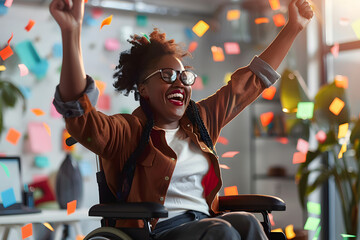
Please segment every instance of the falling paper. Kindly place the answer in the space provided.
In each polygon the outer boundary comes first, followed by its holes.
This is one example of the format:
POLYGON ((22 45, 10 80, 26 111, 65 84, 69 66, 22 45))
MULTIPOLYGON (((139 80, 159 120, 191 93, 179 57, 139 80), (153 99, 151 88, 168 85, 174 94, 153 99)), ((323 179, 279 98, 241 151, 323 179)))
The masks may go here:
POLYGON ((8 178, 9 176, 10 178, 10 173, 8 168, 5 164, 0 162, 0 167, 1 165, 4 170, 8 178))
POLYGON ((324 143, 327 137, 325 132, 321 130, 320 131, 319 130, 315 136, 316 138, 319 142, 320 143, 324 143))
POLYGON ((290 239, 295 238, 296 234, 294 232, 294 227, 292 224, 287 226, 286 225, 285 232, 287 239, 290 239))
POLYGON ((101 17, 103 13, 103 10, 99 7, 93 7, 91 10, 91 16, 95 19, 97 19, 101 17))
POLYGON ((102 81, 98 80, 95 80, 95 84, 98 89, 100 93, 99 92, 100 97, 104 92, 106 87, 106 83, 102 81))
POLYGON ((213 46, 212 45, 211 49, 213 56, 213 60, 216 62, 221 62, 225 60, 225 58, 223 50, 221 47, 213 46))
POLYGON ((306 161, 306 154, 305 154, 301 152, 295 152, 293 156, 293 164, 297 164, 302 163, 306 161))
POLYGON ((352 23, 352 27, 358 39, 360 39, 360 19, 357 20, 352 23))
POLYGON ((53 227, 48 223, 46 222, 42 224, 49 229, 49 230, 54 231, 53 227))
POLYGON ((307 211, 310 213, 318 215, 321 215, 321 205, 319 203, 311 202, 307 202, 307 211))
POLYGON ((269 19, 265 17, 261 17, 263 18, 257 18, 255 19, 255 23, 258 24, 268 23, 269 21, 269 19))
POLYGON ((52 143, 51 138, 48 132, 43 123, 35 122, 31 122, 28 124, 28 128, 29 142, 31 152, 36 153, 43 153, 48 152, 52 150, 52 143))
POLYGON ((276 87, 272 86, 270 86, 270 87, 264 90, 262 94, 262 96, 264 99, 271 100, 273 99, 276 93, 276 87))
POLYGON ((220 168, 225 169, 229 169, 231 168, 226 165, 224 164, 219 164, 220 168))
POLYGON ((306 230, 315 231, 317 228, 320 222, 320 218, 310 217, 309 217, 306 222, 304 228, 306 230))
POLYGON ((7 70, 5 69, 7 68, 3 65, 0 65, 0 72, 3 71, 7 70))
POLYGON ((114 38, 109 38, 105 40, 105 49, 109 51, 116 51, 120 49, 120 44, 118 40, 114 38))
POLYGON ((25 30, 29 32, 31 30, 35 23, 36 22, 30 19, 26 27, 25 26, 25 30))
POLYGON ((76 240, 82 240, 86 237, 85 236, 81 235, 77 235, 76 238, 76 240))
POLYGON ((231 79, 232 74, 233 73, 229 72, 225 74, 224 79, 224 83, 227 84, 231 79))
POLYGON ((289 143, 289 139, 285 137, 280 137, 276 138, 276 141, 282 144, 288 144, 289 143))
POLYGON ((228 187, 225 187, 224 190, 224 194, 225 196, 238 195, 238 191, 237 186, 232 186, 228 187))
POLYGON ((279 0, 269 0, 270 6, 272 10, 276 10, 280 9, 280 4, 279 0))
POLYGON ((111 106, 111 97, 107 94, 103 94, 99 96, 98 101, 96 107, 101 110, 110 110, 111 106))
POLYGON ((308 152, 309 144, 306 140, 299 138, 298 140, 296 149, 300 152, 304 153, 305 155, 308 152))
POLYGON ((274 219, 273 215, 270 213, 268 213, 269 218, 271 225, 271 226, 275 226, 276 225, 274 219))
POLYGON ((225 42, 224 45, 225 53, 229 55, 241 54, 240 53, 240 47, 238 43, 236 42, 225 42))
POLYGON ((274 117, 274 113, 272 112, 265 112, 267 113, 263 113, 260 115, 260 119, 262 126, 266 127, 267 126, 271 123, 274 117))
POLYGON ((27 67, 23 64, 18 64, 18 66, 20 70, 20 76, 24 76, 28 75, 29 71, 27 67))
POLYGON ((339 53, 339 43, 334 43, 334 45, 332 46, 330 50, 332 54, 335 58, 337 58, 339 53))
POLYGON ((147 16, 143 15, 137 15, 136 18, 136 22, 137 26, 144 27, 146 27, 148 22, 147 16))
POLYGON ((335 78, 335 83, 336 87, 341 88, 347 89, 348 87, 348 77, 340 75, 336 75, 335 78))
POLYGON ((22 239, 28 238, 29 237, 33 235, 33 228, 32 223, 30 223, 26 225, 21 228, 22 235, 22 239))
POLYGON ((238 151, 231 151, 227 152, 221 155, 223 156, 220 157, 227 158, 231 158, 238 154, 240 152, 238 151))
POLYGON ((232 10, 228 10, 227 13, 227 20, 230 21, 236 20, 240 18, 241 13, 240 10, 236 9, 230 9, 232 10))
POLYGON ((219 143, 226 145, 229 143, 228 139, 224 138, 226 137, 220 136, 219 137, 217 141, 219 143))
POLYGON ((349 123, 345 123, 340 125, 339 126, 338 133, 338 137, 339 139, 345 137, 348 131, 349 125, 349 123))
POLYGON ((8 7, 9 8, 12 6, 13 0, 6 0, 4 4, 4 6, 8 7))
POLYGON ((336 97, 331 104, 330 103, 329 109, 333 114, 338 115, 339 115, 339 114, 345 105, 345 103, 340 99, 336 97))
POLYGON ((57 111, 54 105, 53 104, 52 102, 51 104, 50 111, 50 115, 52 118, 56 118, 57 119, 62 118, 62 115, 59 113, 57 111))
POLYGON ((110 16, 106 18, 102 21, 100 29, 103 29, 101 28, 105 25, 110 25, 112 20, 112 16, 114 15, 110 15, 110 16))
POLYGON ((76 208, 77 200, 73 200, 73 201, 67 203, 67 215, 73 214, 75 212, 76 208))
POLYGON ((44 121, 43 124, 43 125, 45 129, 49 136, 51 136, 51 130, 49 126, 48 127, 48 123, 47 125, 44 121))
POLYGON ((345 238, 350 238, 348 237, 352 238, 357 236, 355 235, 345 234, 341 234, 342 237, 345 238))
POLYGON ((16 203, 16 200, 14 190, 13 188, 10 188, 1 192, 1 198, 3 203, 2 203, 4 207, 5 208, 6 208, 16 203))
POLYGON ((52 48, 52 56, 58 58, 62 57, 63 50, 62 45, 61 43, 55 43, 52 48))
POLYGON ((195 51, 198 46, 198 43, 196 41, 192 41, 189 45, 188 47, 188 51, 192 53, 193 52, 195 51))
POLYGON ((282 15, 284 14, 277 14, 273 16, 273 20, 276 27, 280 27, 284 25, 286 21, 284 16, 282 15))
POLYGON ((6 138, 6 140, 10 143, 14 145, 16 145, 21 136, 21 133, 15 129, 11 128, 8 131, 6 138))
POLYGON ((297 110, 296 117, 302 119, 309 119, 313 118, 314 107, 314 103, 312 102, 299 102, 297 108, 297 110))
POLYGON ((30 110, 37 116, 41 116, 45 114, 41 109, 37 108, 34 108, 30 110))
POLYGON ((344 154, 347 150, 347 144, 345 143, 343 144, 342 145, 342 146, 338 155, 338 157, 340 160, 343 156, 343 152, 344 154))
POLYGON ((196 24, 194 25, 192 29, 195 34, 199 37, 202 37, 209 28, 209 25, 205 22, 202 20, 201 20, 196 24))
POLYGON ((0 56, 4 61, 8 58, 13 55, 13 52, 10 46, 9 45, 7 46, 3 49, 0 52, 0 56))

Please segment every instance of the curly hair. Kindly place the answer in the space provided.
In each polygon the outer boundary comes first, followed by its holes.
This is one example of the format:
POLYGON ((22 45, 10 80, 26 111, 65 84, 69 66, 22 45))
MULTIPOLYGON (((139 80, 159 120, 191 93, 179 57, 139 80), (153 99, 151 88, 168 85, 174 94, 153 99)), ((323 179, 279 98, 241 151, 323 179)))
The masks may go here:
POLYGON ((161 57, 168 54, 173 55, 181 60, 186 56, 192 56, 188 51, 183 50, 179 44, 175 43, 174 39, 168 40, 166 38, 166 34, 160 32, 158 28, 154 28, 153 32, 150 33, 149 38, 146 36, 132 35, 128 41, 132 46, 130 49, 121 53, 119 59, 119 63, 116 67, 116 71, 113 76, 116 79, 113 85, 117 91, 123 92, 127 96, 131 90, 136 90, 141 80, 140 78, 147 68, 161 57))

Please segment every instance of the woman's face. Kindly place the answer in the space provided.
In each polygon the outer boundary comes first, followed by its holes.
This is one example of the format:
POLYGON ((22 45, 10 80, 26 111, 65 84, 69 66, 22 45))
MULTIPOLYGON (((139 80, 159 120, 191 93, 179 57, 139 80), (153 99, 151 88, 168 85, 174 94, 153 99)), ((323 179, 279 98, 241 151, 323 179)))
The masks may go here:
MULTIPOLYGON (((148 100, 153 111, 154 117, 155 125, 161 128, 168 129, 173 129, 178 127, 179 121, 181 119, 185 112, 190 100, 192 91, 191 86, 187 86, 182 83, 179 78, 179 73, 176 80, 171 84, 162 80, 160 71, 152 76, 139 86, 139 91, 142 97, 148 100)), ((161 69, 167 68, 171 68, 175 70, 184 70, 184 66, 180 60, 172 55, 165 55, 159 59, 153 68, 147 69, 144 74, 144 78, 145 78, 154 72, 161 69)))

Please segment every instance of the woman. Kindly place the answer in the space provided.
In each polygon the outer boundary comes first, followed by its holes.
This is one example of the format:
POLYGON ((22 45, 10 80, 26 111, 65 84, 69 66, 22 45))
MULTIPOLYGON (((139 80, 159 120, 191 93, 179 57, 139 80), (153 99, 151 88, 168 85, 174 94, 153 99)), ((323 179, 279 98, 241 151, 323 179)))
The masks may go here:
MULTIPOLYGON (((227 85, 218 90, 214 95, 195 103, 191 99, 191 85, 195 82, 196 75, 183 66, 182 60, 187 54, 172 40, 166 40, 166 35, 155 29, 149 37, 131 36, 131 49, 122 53, 114 76, 116 80, 114 85, 117 90, 127 93, 133 89, 140 100, 140 106, 131 114, 117 114, 109 116, 95 110, 98 92, 91 77, 86 75, 83 65, 80 40, 84 9, 84 0, 73 0, 68 3, 63 0, 53 0, 49 10, 61 28, 63 47, 63 62, 59 84, 56 90, 54 103, 57 109, 65 118, 67 128, 72 137, 99 156, 111 191, 121 201, 135 202, 146 201, 159 202, 165 205, 169 211, 169 218, 164 220, 154 219, 151 223, 153 231, 153 239, 267 239, 258 220, 250 213, 230 213, 217 216, 218 192, 222 185, 218 159, 214 148, 222 128, 261 94, 263 90, 271 85, 280 77, 276 70, 287 53, 297 35, 308 23, 314 14, 306 0, 292 0, 289 6, 289 20, 277 37, 259 57, 255 57, 248 66, 236 70, 227 85)), ((117 226, 140 226, 142 222, 126 221, 117 221, 117 226)))

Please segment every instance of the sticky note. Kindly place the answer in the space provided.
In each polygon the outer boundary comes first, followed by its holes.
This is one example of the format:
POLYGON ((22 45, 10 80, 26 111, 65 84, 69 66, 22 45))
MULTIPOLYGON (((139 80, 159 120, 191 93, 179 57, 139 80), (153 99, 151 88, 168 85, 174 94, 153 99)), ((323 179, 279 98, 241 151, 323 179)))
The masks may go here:
POLYGON ((219 164, 220 168, 225 169, 229 169, 231 168, 226 165, 224 164, 219 164))
POLYGON ((18 65, 20 72, 20 76, 24 76, 28 75, 29 71, 25 64, 18 64, 18 65))
POLYGON ((327 137, 326 133, 323 131, 321 130, 317 132, 315 136, 319 143, 324 143, 327 137))
POLYGON ((33 153, 44 153, 48 152, 52 150, 52 143, 51 138, 46 128, 43 123, 39 122, 30 122, 28 125, 28 129, 29 141, 30 151, 33 153))
POLYGON ((197 49, 198 45, 199 44, 195 41, 193 41, 189 44, 188 49, 188 51, 192 53, 193 52, 197 49))
POLYGON ((105 40, 105 49, 109 51, 116 51, 120 49, 120 42, 115 38, 109 38, 105 40))
POLYGON ((240 152, 238 151, 227 151, 229 152, 225 152, 224 155, 223 153, 221 157, 226 158, 231 158, 238 154, 240 152))
POLYGON ((274 219, 273 215, 270 213, 268 213, 269 221, 270 219, 271 226, 275 226, 276 225, 274 219))
POLYGON ((17 144, 19 139, 20 139, 21 135, 21 133, 15 129, 14 128, 10 128, 8 131, 6 138, 7 141, 12 144, 15 145, 17 144))
POLYGON ((198 37, 202 37, 209 28, 209 25, 207 23, 202 20, 198 21, 193 27, 192 30, 198 37))
POLYGON ((299 102, 297 108, 296 117, 302 119, 309 119, 313 118, 314 107, 314 103, 312 102, 299 102))
POLYGON ((320 218, 310 217, 309 216, 305 224, 304 228, 305 230, 314 231, 316 230, 320 222, 320 218))
POLYGON ((283 232, 281 228, 277 228, 272 230, 270 231, 272 232, 283 232))
POLYGON ((5 69, 7 68, 3 65, 0 65, 0 72, 3 71, 7 70, 5 69))
POLYGON ((9 8, 12 6, 13 0, 6 0, 4 4, 4 6, 8 7, 9 8))
POLYGON ((348 26, 350 22, 349 18, 343 17, 341 17, 339 21, 339 24, 343 26, 348 26))
POLYGON ((49 136, 51 136, 51 130, 47 123, 44 122, 42 123, 45 129, 49 136))
POLYGON ((294 226, 291 224, 285 227, 285 232, 287 239, 291 239, 295 237, 296 235, 294 232, 294 226))
POLYGON ((14 190, 13 188, 8 188, 10 189, 7 189, 1 192, 1 197, 3 204, 4 208, 6 208, 16 203, 16 200, 14 190))
POLYGON ((204 87, 202 77, 200 77, 198 76, 195 80, 194 84, 192 86, 192 90, 200 90, 204 89, 204 87))
POLYGON ((273 99, 276 93, 276 87, 272 86, 270 86, 270 87, 264 90, 262 94, 262 96, 264 99, 271 100, 273 99))
POLYGON ((91 10, 91 16, 95 19, 97 19, 101 17, 103 13, 103 10, 99 7, 93 7, 91 10))
POLYGON ((84 20, 83 20, 86 25, 91 26, 97 26, 99 23, 99 21, 95 19, 94 19, 92 15, 86 11, 84 14, 84 20))
POLYGON ((76 238, 76 240, 82 240, 86 237, 85 236, 81 235, 77 235, 76 238))
POLYGON ((10 173, 8 168, 5 164, 0 162, 0 166, 2 167, 4 171, 8 178, 9 176, 10 178, 10 173))
POLYGON ((224 190, 224 194, 225 196, 238 195, 238 191, 237 186, 232 186, 228 187, 225 187, 224 190))
POLYGON ((233 55, 240 54, 240 47, 238 43, 236 42, 225 42, 224 45, 225 53, 229 55, 233 55))
POLYGON ((347 144, 345 143, 343 144, 342 145, 340 151, 338 155, 338 157, 340 160, 343 156, 343 152, 344 154, 347 150, 347 144))
POLYGON ((338 133, 338 137, 339 139, 345 137, 348 131, 349 125, 349 123, 345 123, 340 125, 339 126, 338 133))
POLYGON ((59 113, 57 111, 54 105, 52 104, 54 103, 51 103, 50 112, 50 116, 53 118, 57 118, 55 119, 62 118, 62 115, 59 113))
POLYGON ((37 108, 34 108, 30 110, 37 116, 41 116, 45 114, 41 109, 37 108))
POLYGON ((69 215, 75 212, 76 208, 77 200, 73 200, 73 201, 67 203, 67 215, 69 215))
POLYGON ((192 41, 193 39, 194 41, 195 35, 195 34, 192 30, 191 28, 185 28, 184 31, 187 38, 192 41))
POLYGON ((47 222, 46 222, 42 224, 49 229, 49 230, 54 231, 53 227, 51 226, 52 225, 47 222))
POLYGON ((49 166, 50 164, 48 157, 39 155, 37 156, 35 156, 35 160, 34 162, 36 167, 41 168, 45 168, 49 166))
POLYGON ((299 138, 298 140, 296 149, 300 152, 304 153, 305 155, 308 152, 309 144, 306 140, 299 138))
POLYGON ((333 43, 335 44, 331 47, 330 51, 335 58, 337 58, 339 53, 339 43, 333 43))
POLYGON ((269 0, 269 3, 272 10, 276 10, 280 9, 280 4, 279 0, 269 0))
POLYGON ((336 75, 335 77, 335 81, 334 79, 336 87, 341 88, 347 89, 348 87, 348 77, 340 75, 336 75))
POLYGON ((106 25, 110 25, 111 24, 113 15, 110 15, 110 16, 104 19, 101 24, 100 28, 101 30, 103 26, 106 25))
POLYGON ((272 112, 265 112, 267 113, 263 113, 260 115, 260 119, 261 123, 264 127, 269 125, 272 121, 274 117, 274 113, 272 112))
POLYGON ((305 154, 301 152, 295 152, 293 155, 293 164, 295 164, 302 163, 306 161, 306 154, 305 154))
POLYGON ((339 115, 339 114, 345 105, 345 103, 340 99, 336 97, 332 102, 329 107, 329 110, 335 115, 339 115))
POLYGON ((62 45, 61 43, 55 43, 52 47, 52 55, 53 57, 58 58, 62 57, 63 50, 62 45))
POLYGON ((213 55, 213 60, 216 62, 220 62, 225 60, 225 58, 223 50, 221 47, 213 46, 211 47, 211 51, 213 55))
POLYGON ((279 137, 275 139, 277 140, 276 141, 282 144, 288 144, 289 143, 289 139, 286 137, 279 137))
POLYGON ((356 235, 345 234, 341 234, 342 237, 345 238, 351 237, 350 238, 356 237, 356 235))
POLYGON ((217 142, 225 145, 228 145, 229 142, 228 139, 222 136, 219 136, 217 142))
POLYGON ((240 18, 241 13, 239 9, 230 9, 232 10, 228 10, 227 13, 227 20, 230 21, 236 20, 240 18))
POLYGON ((13 55, 13 52, 10 46, 9 45, 7 46, 0 51, 0 56, 4 61, 8 58, 13 55))
POLYGON ((260 17, 262 18, 256 18, 255 20, 255 24, 259 24, 268 23, 269 21, 269 19, 265 17, 260 17))
POLYGON ((30 19, 26 27, 25 28, 26 31, 29 32, 31 30, 35 23, 36 22, 30 19))
POLYGON ((360 38, 360 19, 357 20, 352 23, 352 28, 356 35, 359 40, 360 38))
POLYGON ((225 74, 224 79, 224 83, 227 84, 231 79, 232 74, 233 73, 229 72, 225 74))
POLYGON ((107 94, 103 94, 99 96, 98 101, 96 106, 98 109, 105 110, 110 110, 111 106, 111 99, 109 95, 107 94))
POLYGON ((92 167, 90 163, 86 161, 83 161, 79 162, 79 168, 82 176, 86 177, 87 176, 92 176, 93 172, 93 171, 92 167))
POLYGON ((317 230, 312 240, 317 240, 319 235, 320 235, 321 227, 320 225, 317 229, 317 230))
POLYGON ((95 80, 95 84, 98 89, 100 93, 99 92, 100 97, 104 92, 106 88, 106 83, 102 81, 98 80, 95 80))
POLYGON ((148 20, 147 16, 143 15, 137 15, 136 18, 136 22, 137 26, 143 27, 147 26, 148 20))
POLYGON ((32 94, 31 93, 31 89, 28 87, 23 86, 19 86, 20 91, 21 91, 25 98, 26 99, 27 99, 31 98, 32 94))
POLYGON ((22 235, 22 239, 28 238, 29 237, 33 235, 33 230, 32 223, 30 223, 26 225, 21 228, 22 235))
POLYGON ((286 20, 283 14, 277 14, 273 16, 273 20, 276 27, 280 27, 284 25, 286 22, 286 20))
POLYGON ((321 215, 321 205, 318 203, 312 202, 308 201, 310 202, 307 202, 307 209, 308 213, 316 214, 317 215, 321 215))

